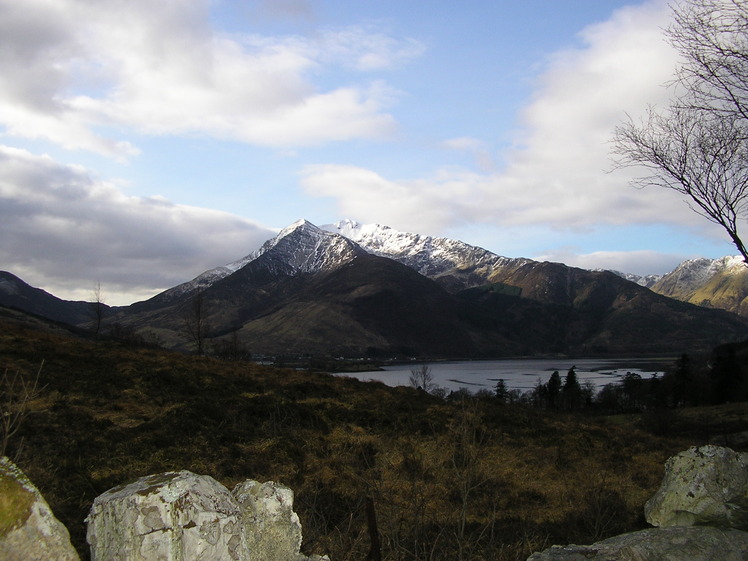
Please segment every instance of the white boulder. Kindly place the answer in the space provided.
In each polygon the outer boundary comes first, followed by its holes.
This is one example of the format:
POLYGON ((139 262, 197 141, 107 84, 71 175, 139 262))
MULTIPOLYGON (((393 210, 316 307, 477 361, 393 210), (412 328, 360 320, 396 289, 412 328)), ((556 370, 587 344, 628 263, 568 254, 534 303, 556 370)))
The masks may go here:
POLYGON ((248 561, 247 546, 242 525, 240 508, 226 488, 209 476, 197 475, 188 471, 179 471, 144 477, 130 484, 113 488, 96 498, 87 518, 87 540, 91 546, 91 561, 248 561))

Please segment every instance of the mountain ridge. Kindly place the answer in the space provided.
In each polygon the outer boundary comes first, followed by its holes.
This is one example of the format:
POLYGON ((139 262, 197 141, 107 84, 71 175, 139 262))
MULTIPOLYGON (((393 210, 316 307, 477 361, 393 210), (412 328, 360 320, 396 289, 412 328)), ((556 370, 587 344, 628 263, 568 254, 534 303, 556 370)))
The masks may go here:
POLYGON ((748 337, 748 321, 721 310, 700 308, 656 293, 611 272, 589 271, 556 263, 502 257, 481 248, 454 240, 404 233, 379 225, 364 226, 349 220, 321 227, 300 219, 285 228, 256 251, 228 265, 212 269, 191 280, 131 306, 109 309, 106 320, 113 332, 134 333, 176 349, 204 351, 207 345, 215 349, 239 345, 251 347, 253 353, 276 355, 423 356, 446 358, 471 358, 547 354, 573 354, 682 353, 748 337))

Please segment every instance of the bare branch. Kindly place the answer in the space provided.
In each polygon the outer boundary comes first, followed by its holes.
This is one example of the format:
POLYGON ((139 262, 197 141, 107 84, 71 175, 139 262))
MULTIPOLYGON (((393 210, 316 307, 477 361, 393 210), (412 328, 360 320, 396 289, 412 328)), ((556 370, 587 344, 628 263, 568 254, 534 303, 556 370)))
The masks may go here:
POLYGON ((7 453, 10 440, 17 434, 29 412, 29 404, 38 397, 43 389, 39 387, 39 379, 44 364, 43 360, 34 378, 28 380, 17 370, 10 374, 7 368, 0 379, 0 457, 7 453))
POLYGON ((670 87, 680 93, 675 101, 663 111, 649 108, 646 117, 638 125, 630 119, 616 127, 612 152, 617 156, 616 167, 641 166, 650 173, 635 180, 634 185, 667 188, 683 194, 692 210, 722 227, 748 264, 748 253, 739 233, 739 223, 748 217, 748 3, 741 0, 682 0, 674 8, 674 23, 666 32, 669 41, 680 52, 684 61, 670 87))

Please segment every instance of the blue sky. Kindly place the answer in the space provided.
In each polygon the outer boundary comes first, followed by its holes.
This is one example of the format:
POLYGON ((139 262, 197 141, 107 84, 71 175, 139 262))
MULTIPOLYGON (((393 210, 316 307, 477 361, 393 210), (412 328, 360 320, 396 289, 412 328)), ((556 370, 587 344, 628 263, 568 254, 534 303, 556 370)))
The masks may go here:
POLYGON ((722 232, 694 213, 674 192, 631 187, 636 170, 612 172, 609 141, 615 124, 669 98, 665 85, 675 69, 676 57, 661 35, 671 16, 665 1, 581 0, 465 1, 170 0, 156 3, 146 0, 0 0, 0 267, 61 297, 88 299, 98 282, 107 303, 126 304, 190 279, 205 270, 243 257, 280 229, 302 217, 320 225, 348 218, 414 232, 456 238, 506 256, 551 260, 588 268, 611 268, 640 274, 668 272, 685 258, 721 256, 736 253, 722 232))

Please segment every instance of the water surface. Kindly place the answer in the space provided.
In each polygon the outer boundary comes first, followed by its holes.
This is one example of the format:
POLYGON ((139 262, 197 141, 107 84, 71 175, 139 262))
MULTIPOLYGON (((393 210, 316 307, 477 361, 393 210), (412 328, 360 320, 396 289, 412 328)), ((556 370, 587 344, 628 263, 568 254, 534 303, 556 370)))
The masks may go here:
POLYGON ((409 378, 412 370, 426 363, 431 369, 434 383, 449 390, 458 390, 463 388, 476 392, 482 389, 493 390, 498 380, 503 379, 508 389, 531 390, 540 382, 546 383, 554 371, 558 371, 563 379, 570 368, 574 367, 580 384, 588 380, 599 388, 610 383, 618 382, 629 372, 639 374, 643 379, 656 375, 660 376, 673 362, 674 358, 629 358, 623 359, 613 358, 611 359, 512 359, 481 361, 463 361, 424 363, 415 361, 410 363, 386 366, 380 371, 348 373, 342 374, 364 380, 378 380, 390 386, 410 385, 409 378))

